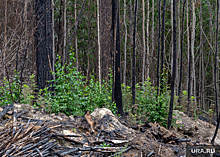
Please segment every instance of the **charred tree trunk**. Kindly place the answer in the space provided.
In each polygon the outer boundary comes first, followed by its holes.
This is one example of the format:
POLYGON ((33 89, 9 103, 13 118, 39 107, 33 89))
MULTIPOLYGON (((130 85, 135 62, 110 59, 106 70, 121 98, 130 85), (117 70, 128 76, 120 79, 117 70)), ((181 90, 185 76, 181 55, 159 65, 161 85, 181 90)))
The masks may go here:
MULTIPOLYGON (((35 4, 36 24, 36 31, 35 35, 36 39, 36 54, 37 62, 36 60, 37 68, 37 80, 38 90, 49 86, 49 84, 45 81, 52 80, 52 75, 50 71, 52 71, 53 55, 53 41, 52 37, 53 33, 52 22, 52 4, 51 0, 35 0, 35 4)), ((53 88, 49 88, 50 91, 53 88)))
POLYGON ((157 92, 157 97, 159 95, 159 91, 160 81, 160 74, 159 70, 160 64, 160 42, 161 38, 160 40, 161 26, 161 16, 160 12, 161 8, 161 0, 159 0, 159 8, 158 12, 159 22, 159 27, 158 42, 158 56, 157 60, 158 58, 157 63, 157 89, 158 87, 157 92))
POLYGON ((136 68, 136 58, 135 49, 135 45, 136 29, 136 23, 137 7, 137 0, 135 2, 135 7, 134 18, 134 22, 133 37, 133 60, 132 75, 132 102, 133 106, 135 103, 135 88, 136 80, 135 82, 136 72, 135 74, 136 70, 135 72, 136 68))
POLYGON ((115 90, 114 94, 115 92, 115 97, 116 107, 118 108, 118 112, 120 115, 124 115, 123 111, 122 100, 121 82, 121 70, 120 63, 121 65, 120 58, 121 60, 120 51, 120 30, 119 23, 120 25, 119 20, 119 0, 117 0, 117 3, 115 4, 116 10, 116 19, 117 19, 116 23, 117 27, 116 32, 116 44, 115 61, 115 90))
POLYGON ((176 67, 176 18, 175 16, 176 0, 173 0, 173 68, 172 73, 171 88, 171 97, 169 111, 168 120, 168 124, 167 126, 169 130, 171 125, 172 119, 173 108, 174 96, 174 91, 175 83, 176 67))
POLYGON ((181 44, 180 42, 181 46, 180 63, 180 73, 179 84, 178 93, 179 99, 178 97, 179 107, 180 105, 180 93, 181 89, 182 77, 182 69, 183 55, 183 41, 184 27, 184 18, 185 8, 186 0, 185 0, 183 4, 182 20, 182 25, 181 30, 182 28, 181 33, 181 42, 180 40, 181 44))

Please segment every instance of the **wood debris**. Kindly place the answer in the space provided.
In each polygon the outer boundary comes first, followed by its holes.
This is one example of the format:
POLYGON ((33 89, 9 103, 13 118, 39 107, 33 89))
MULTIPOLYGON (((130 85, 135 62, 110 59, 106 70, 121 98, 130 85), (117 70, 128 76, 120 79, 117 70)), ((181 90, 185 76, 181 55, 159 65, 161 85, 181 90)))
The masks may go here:
MULTIPOLYGON (((113 115, 109 109, 101 109, 97 110, 92 115, 88 110, 84 116, 72 116, 68 117, 63 114, 58 115, 62 120, 58 121, 55 114, 48 119, 42 119, 42 114, 38 120, 37 116, 29 117, 27 111, 18 110, 14 108, 13 104, 6 107, 0 113, 0 156, 6 157, 7 156, 37 156, 41 157, 52 156, 56 156, 60 157, 69 156, 119 156, 123 154, 123 156, 153 156, 157 154, 162 154, 168 156, 175 156, 176 151, 176 156, 180 155, 184 155, 184 149, 183 144, 191 141, 179 138, 174 134, 158 124, 146 123, 142 125, 137 125, 136 127, 132 127, 125 121, 113 115), (5 119, 8 111, 13 111, 13 117, 10 119, 5 119), (98 115, 99 111, 103 115, 98 115), (54 116, 54 120, 50 118, 54 116)), ((30 113, 33 114, 37 112, 37 111, 30 113)))

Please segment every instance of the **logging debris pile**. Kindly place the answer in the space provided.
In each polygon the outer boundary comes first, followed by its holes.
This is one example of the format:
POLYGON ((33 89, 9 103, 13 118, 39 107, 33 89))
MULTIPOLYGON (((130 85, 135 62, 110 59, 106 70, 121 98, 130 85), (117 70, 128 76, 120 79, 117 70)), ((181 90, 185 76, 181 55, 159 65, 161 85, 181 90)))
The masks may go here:
POLYGON ((113 115, 111 111, 105 108, 97 109, 93 112, 87 111, 84 116, 69 116, 69 117, 62 113, 58 115, 52 114, 48 114, 43 111, 39 111, 26 104, 15 104, 4 106, 0 108, 0 156, 6 157, 7 156, 15 157, 20 156, 24 157, 33 156, 46 157, 55 156, 59 157, 82 156, 124 156, 128 157, 143 156, 151 157, 152 156, 181 156, 185 155, 185 150, 186 144, 190 142, 192 144, 198 143, 198 141, 194 142, 189 139, 184 138, 174 130, 170 131, 156 123, 146 123, 142 125, 131 126, 128 122, 113 115))

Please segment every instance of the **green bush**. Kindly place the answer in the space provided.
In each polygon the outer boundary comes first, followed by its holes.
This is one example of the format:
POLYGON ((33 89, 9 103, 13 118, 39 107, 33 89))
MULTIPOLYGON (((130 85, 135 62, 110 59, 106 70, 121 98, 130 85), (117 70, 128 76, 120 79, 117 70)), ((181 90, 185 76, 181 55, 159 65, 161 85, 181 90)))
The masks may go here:
POLYGON ((0 101, 0 106, 4 105, 11 104, 14 102, 18 102, 26 104, 31 104, 33 103, 34 95, 35 84, 34 81, 34 75, 32 75, 30 76, 30 80, 31 82, 29 86, 27 84, 23 84, 21 89, 20 82, 20 80, 17 72, 15 72, 12 80, 9 84, 9 82, 5 77, 3 81, 3 86, 0 86, 0 96, 1 94, 0 101))
POLYGON ((134 114, 134 112, 130 106, 132 103, 132 96, 131 92, 132 92, 130 87, 122 85, 123 97, 123 104, 125 108, 125 112, 126 111, 134 115, 131 116, 136 116, 141 119, 141 123, 146 121, 146 119, 151 122, 157 122, 165 126, 167 125, 168 109, 170 101, 170 92, 167 87, 168 86, 164 86, 164 87, 160 93, 160 94, 157 98, 157 88, 153 87, 150 81, 150 79, 146 80, 142 86, 138 84, 136 84, 136 99, 135 101, 138 106, 135 112, 134 114))
POLYGON ((49 91, 49 86, 39 92, 45 97, 39 99, 46 104, 46 109, 51 112, 56 112, 54 113, 63 112, 69 115, 69 114, 82 115, 87 110, 93 110, 98 107, 98 108, 105 107, 110 108, 114 113, 116 112, 115 103, 112 103, 111 96, 111 84, 112 79, 107 82, 103 81, 100 90, 100 85, 93 75, 90 76, 90 79, 87 83, 84 75, 83 77, 79 71, 78 73, 73 64, 75 61, 74 54, 70 52, 70 59, 68 64, 61 66, 60 60, 60 56, 58 56, 58 61, 55 65, 57 71, 52 73, 56 79, 50 82, 54 85, 54 92, 49 91))

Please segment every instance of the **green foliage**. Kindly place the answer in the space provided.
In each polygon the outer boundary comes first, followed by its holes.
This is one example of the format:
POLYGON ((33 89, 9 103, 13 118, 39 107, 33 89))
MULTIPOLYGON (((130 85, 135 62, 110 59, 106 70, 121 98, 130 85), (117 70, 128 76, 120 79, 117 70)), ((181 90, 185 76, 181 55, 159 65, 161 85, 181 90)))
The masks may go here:
POLYGON ((93 111, 96 107, 100 108, 105 107, 111 109, 116 114, 116 108, 115 103, 112 103, 111 96, 111 84, 112 79, 107 82, 102 82, 101 89, 99 83, 92 74, 90 77, 90 80, 87 82, 85 76, 82 76, 80 72, 77 72, 77 70, 74 66, 75 59, 74 57, 74 53, 70 53, 70 59, 68 64, 61 66, 60 60, 60 56, 58 56, 58 62, 55 63, 56 71, 51 74, 55 75, 56 79, 50 82, 53 84, 50 86, 54 88, 54 92, 48 90, 49 86, 39 92, 43 96, 40 96, 41 104, 45 104, 46 109, 51 112, 56 112, 54 113, 63 112, 67 114, 67 115, 71 114, 82 115, 87 110, 93 111))
POLYGON ((35 83, 34 79, 34 75, 31 75, 30 78, 30 85, 24 84, 23 83, 22 89, 20 85, 20 80, 18 75, 19 74, 15 72, 12 80, 9 84, 9 82, 5 77, 3 81, 3 86, 0 87, 0 96, 1 94, 0 101, 0 105, 5 105, 10 104, 16 101, 21 103, 28 104, 26 103, 31 104, 33 103, 34 95, 34 90, 36 86, 35 83))
POLYGON ((167 125, 168 108, 170 100, 170 93, 167 86, 164 86, 158 97, 157 96, 157 88, 153 87, 150 81, 150 79, 146 80, 142 86, 141 87, 138 83, 136 86, 136 104, 138 104, 138 106, 135 112, 133 107, 133 111, 129 105, 132 104, 131 92, 131 88, 127 86, 122 85, 123 97, 123 103, 125 107, 125 110, 130 113, 134 112, 132 114, 137 116, 139 118, 144 122, 147 118, 150 122, 157 122, 165 126, 167 125))

